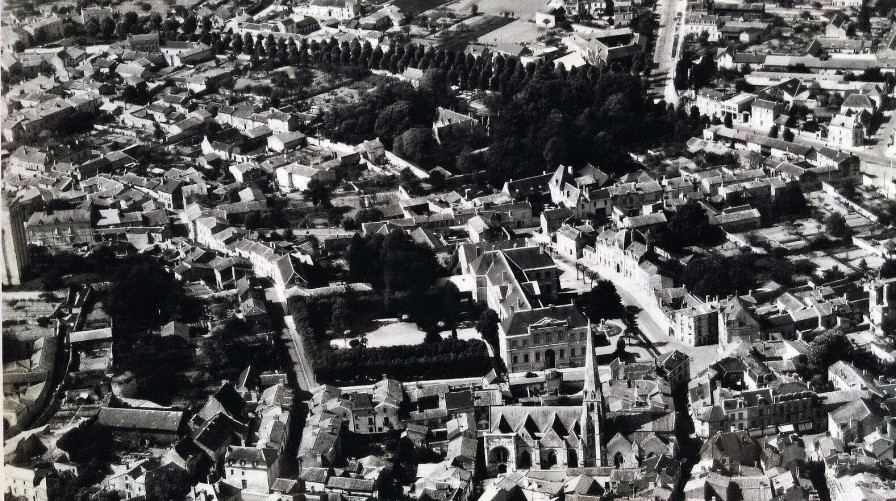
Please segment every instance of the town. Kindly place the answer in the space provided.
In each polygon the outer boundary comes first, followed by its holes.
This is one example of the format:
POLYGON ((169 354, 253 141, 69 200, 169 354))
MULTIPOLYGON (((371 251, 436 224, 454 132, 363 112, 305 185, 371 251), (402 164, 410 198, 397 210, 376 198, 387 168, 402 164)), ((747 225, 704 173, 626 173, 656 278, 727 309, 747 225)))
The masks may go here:
POLYGON ((10 501, 193 501, 896 501, 896 0, 655 0, 11 0, 2 11, 2 280, 4 491, 10 501))

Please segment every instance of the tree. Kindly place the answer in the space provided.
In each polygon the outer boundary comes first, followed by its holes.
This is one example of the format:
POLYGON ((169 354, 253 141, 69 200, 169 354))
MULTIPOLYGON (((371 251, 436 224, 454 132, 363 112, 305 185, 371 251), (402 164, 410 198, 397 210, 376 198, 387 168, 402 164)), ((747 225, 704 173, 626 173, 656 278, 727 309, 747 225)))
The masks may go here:
POLYGON ((323 182, 318 179, 312 179, 308 184, 307 188, 303 192, 306 198, 316 205, 325 207, 330 205, 330 195, 328 186, 323 182))
POLYGON ((115 21, 110 17, 104 17, 100 23, 100 33, 103 39, 107 39, 111 38, 115 31, 116 27, 115 21))
POLYGON ((454 283, 449 281, 445 285, 441 287, 439 297, 440 311, 446 326, 452 330, 452 337, 457 338, 457 322, 460 314, 461 304, 461 296, 460 292, 454 283))
POLYGON ((849 361, 853 358, 854 348, 852 344, 843 332, 837 329, 833 329, 824 332, 813 339, 809 344, 809 350, 807 362, 810 370, 817 374, 824 373, 830 365, 838 361, 849 361))
POLYGON ((496 348, 498 347, 498 325, 500 321, 498 314, 492 309, 485 310, 477 321, 476 325, 476 329, 482 336, 484 340, 496 348))
POLYGON ((848 225, 845 218, 842 214, 835 212, 829 215, 825 220, 825 228, 829 234, 837 238, 846 238, 851 234, 851 230, 848 225))
POLYGON ((613 17, 614 15, 614 4, 613 0, 606 0, 605 5, 604 15, 608 17, 613 17))
POLYGON ((733 126, 733 121, 732 114, 728 113, 726 113, 724 117, 723 124, 724 126, 728 128, 732 128, 733 126))
POLYGON ((887 279, 896 277, 896 260, 891 259, 887 259, 881 266, 879 273, 879 278, 883 279, 887 279))
POLYGON ((419 127, 407 130, 395 139, 393 147, 393 151, 400 156, 411 161, 418 163, 427 163, 435 146, 435 142, 431 130, 427 128, 419 127))
POLYGON ((332 310, 331 326, 334 336, 340 337, 351 328, 351 318, 353 314, 353 305, 350 297, 344 295, 337 298, 332 310))
POLYGON ((627 305, 622 319, 624 324, 626 327, 625 332, 627 336, 632 335, 637 332, 639 328, 638 321, 638 314, 642 311, 639 307, 632 305, 627 305))
POLYGON ((793 142, 795 136, 793 132, 792 132, 790 128, 785 128, 782 134, 782 138, 784 141, 793 142))
POLYGON ((684 57, 678 60, 676 64, 673 82, 674 88, 677 90, 683 90, 687 88, 692 64, 689 58, 684 57))
POLYGON ((607 319, 622 318, 625 313, 625 309, 623 305, 620 297, 614 285, 608 280, 599 280, 591 290, 582 295, 579 301, 579 306, 585 315, 594 323, 598 323, 603 320, 607 319))
POLYGON ((624 354, 625 352, 626 344, 622 336, 617 340, 616 349, 617 354, 624 354))
POLYGON ((839 190, 841 195, 849 200, 853 200, 856 195, 856 185, 853 179, 847 178, 841 185, 839 190))
POLYGON ((411 118, 412 108, 412 104, 404 99, 388 106, 381 111, 378 116, 374 128, 374 133, 383 140, 385 145, 389 148, 394 138, 410 128, 414 124, 411 118))
POLYGON ((717 235, 717 229, 709 224, 708 216, 702 206, 697 201, 690 201, 677 209, 670 219, 662 234, 662 242, 669 247, 679 249, 687 246, 709 244, 717 235))
POLYGON ((768 135, 768 137, 773 138, 777 138, 779 134, 779 126, 776 124, 770 128, 768 135))

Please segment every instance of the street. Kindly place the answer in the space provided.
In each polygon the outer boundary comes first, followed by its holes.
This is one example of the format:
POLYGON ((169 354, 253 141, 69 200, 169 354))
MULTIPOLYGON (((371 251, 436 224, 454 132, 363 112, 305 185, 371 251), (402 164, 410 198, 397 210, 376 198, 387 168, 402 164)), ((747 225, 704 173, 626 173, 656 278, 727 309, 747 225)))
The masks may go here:
POLYGON ((656 99, 663 98, 667 103, 678 104, 678 95, 674 88, 673 79, 676 59, 684 38, 681 34, 679 27, 683 22, 687 4, 686 0, 658 0, 656 7, 660 18, 653 59, 655 67, 651 75, 653 86, 651 93, 656 99))
MULTIPOLYGON (((718 354, 716 345, 694 347, 683 343, 668 334, 668 330, 660 326, 666 321, 655 317, 658 313, 655 308, 649 308, 647 293, 634 285, 631 281, 612 276, 601 275, 600 279, 608 279, 614 284, 624 305, 636 306, 639 310, 637 318, 642 341, 647 349, 660 354, 677 350, 681 351, 691 357, 690 369, 692 377, 716 361, 718 354)), ((575 265, 565 257, 552 249, 552 255, 558 268, 562 271, 561 280, 561 288, 565 291, 583 292, 591 289, 592 285, 590 280, 586 278, 579 278, 575 265)), ((590 269, 597 271, 594 267, 590 269)))

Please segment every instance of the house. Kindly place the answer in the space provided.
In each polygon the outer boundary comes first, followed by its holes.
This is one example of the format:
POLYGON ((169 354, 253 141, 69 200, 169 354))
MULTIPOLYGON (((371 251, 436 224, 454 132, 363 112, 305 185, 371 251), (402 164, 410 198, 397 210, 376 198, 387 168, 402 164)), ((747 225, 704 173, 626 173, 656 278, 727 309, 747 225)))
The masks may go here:
POLYGON ((294 132, 286 132, 272 135, 267 138, 267 145, 270 150, 281 153, 285 151, 302 147, 307 144, 307 139, 305 135, 300 132, 296 131, 294 132))
POLYGON ((322 182, 330 182, 336 180, 336 174, 334 169, 325 169, 318 166, 305 165, 293 162, 275 169, 276 182, 282 192, 287 193, 307 190, 310 182, 314 180, 322 182))
POLYGON ((374 165, 383 165, 386 161, 386 156, 385 149, 379 138, 376 138, 372 140, 366 140, 359 146, 358 150, 364 158, 374 165))
POLYGON ((214 50, 209 46, 200 42, 195 42, 173 41, 168 41, 159 48, 169 66, 175 67, 188 64, 193 65, 208 61, 214 59, 214 50))
POLYGON ((849 38, 847 33, 850 25, 850 17, 839 11, 830 11, 822 16, 827 19, 827 23, 825 27, 825 37, 832 38, 838 38, 842 39, 849 38))
POLYGON ((52 247, 76 247, 93 243, 95 239, 93 225, 93 219, 90 207, 73 209, 56 210, 33 213, 25 224, 29 244, 52 247))
POLYGON ((325 491, 331 493, 351 501, 367 501, 375 498, 376 492, 376 482, 372 479, 332 476, 327 481, 325 491))
POLYGON ((470 134, 474 135, 483 133, 483 128, 478 119, 471 116, 460 113, 440 107, 438 107, 436 119, 433 124, 433 133, 437 142, 441 143, 443 138, 461 134, 470 134))
POLYGON ((58 496, 58 479, 53 475, 54 471, 43 468, 31 468, 15 466, 8 463, 3 466, 4 484, 4 491, 8 496, 29 501, 47 501, 58 496))
POLYGON ((369 434, 374 433, 381 433, 396 429, 400 425, 399 414, 399 409, 404 399, 404 393, 400 381, 385 377, 373 385, 372 392, 361 392, 349 393, 344 395, 348 400, 349 415, 348 419, 349 429, 357 433, 369 434))
POLYGON ((36 176, 46 171, 51 162, 50 155, 38 148, 23 145, 15 149, 9 156, 9 164, 12 174, 16 174, 20 176, 36 176))
POLYGON ((569 224, 564 224, 555 232, 556 248, 558 252, 573 261, 577 260, 583 256, 583 249, 588 245, 593 246, 595 233, 593 228, 589 225, 570 226, 569 224))
POLYGON ((159 52, 160 48, 160 38, 158 33, 150 33, 146 34, 128 35, 127 41, 131 50, 138 52, 159 52))
POLYGON ((255 494, 270 494, 272 486, 279 475, 280 469, 280 460, 276 450, 264 448, 237 446, 229 446, 224 461, 224 481, 236 487, 255 494))
POLYGON ((864 134, 862 125, 859 119, 859 115, 851 112, 839 113, 833 117, 828 126, 828 135, 827 142, 834 147, 851 148, 860 147, 863 143, 864 134))
POLYGON ((751 108, 750 127, 766 131, 770 130, 773 125, 780 114, 780 106, 775 102, 762 99, 756 99, 752 104, 751 108))

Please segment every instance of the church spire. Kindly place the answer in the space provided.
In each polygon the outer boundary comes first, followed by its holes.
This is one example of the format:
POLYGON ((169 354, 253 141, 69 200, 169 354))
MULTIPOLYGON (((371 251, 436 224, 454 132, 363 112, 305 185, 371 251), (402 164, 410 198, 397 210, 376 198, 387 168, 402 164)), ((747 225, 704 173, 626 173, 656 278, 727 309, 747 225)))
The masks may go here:
POLYGON ((592 329, 590 319, 587 326, 585 372, 582 407, 582 421, 584 429, 581 437, 584 449, 585 466, 600 466, 604 465, 603 456, 604 456, 601 444, 601 427, 603 419, 601 384, 595 359, 595 349, 592 329))

